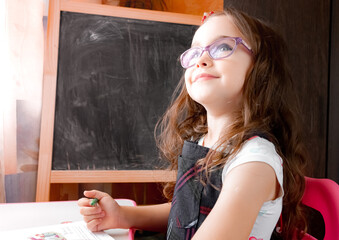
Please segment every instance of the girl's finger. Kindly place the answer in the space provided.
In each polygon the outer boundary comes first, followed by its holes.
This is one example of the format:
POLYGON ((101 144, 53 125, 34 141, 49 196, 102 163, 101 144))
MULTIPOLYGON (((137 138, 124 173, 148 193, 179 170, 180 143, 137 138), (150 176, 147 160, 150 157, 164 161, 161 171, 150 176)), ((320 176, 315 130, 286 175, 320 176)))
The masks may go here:
POLYGON ((88 198, 83 198, 79 199, 77 203, 79 207, 89 207, 90 206, 90 202, 88 198))
POLYGON ((95 219, 87 223, 87 228, 91 231, 96 232, 102 230, 99 227, 99 225, 102 221, 102 219, 98 218, 100 219, 95 219))
POLYGON ((102 212, 102 208, 101 210, 100 206, 95 206, 97 207, 84 207, 80 208, 80 214, 84 216, 87 216, 99 214, 102 212))
POLYGON ((84 195, 88 198, 95 198, 99 199, 99 200, 108 195, 109 194, 100 191, 94 190, 90 190, 92 191, 84 191, 84 195))
POLYGON ((86 223, 90 222, 95 219, 101 219, 105 216, 105 212, 101 212, 101 213, 93 215, 85 216, 83 218, 86 223))

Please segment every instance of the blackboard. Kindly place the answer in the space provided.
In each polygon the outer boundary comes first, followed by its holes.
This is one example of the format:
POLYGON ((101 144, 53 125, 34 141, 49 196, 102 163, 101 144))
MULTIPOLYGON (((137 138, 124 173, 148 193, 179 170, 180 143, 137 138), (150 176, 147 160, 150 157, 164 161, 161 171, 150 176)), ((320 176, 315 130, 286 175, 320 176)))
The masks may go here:
POLYGON ((54 127, 52 165, 52 170, 124 170, 157 169, 164 166, 165 162, 159 159, 153 133, 155 124, 164 112, 169 104, 171 95, 183 72, 178 59, 181 53, 190 46, 190 42, 197 26, 181 24, 81 13, 61 11, 60 16, 60 26, 54 127))

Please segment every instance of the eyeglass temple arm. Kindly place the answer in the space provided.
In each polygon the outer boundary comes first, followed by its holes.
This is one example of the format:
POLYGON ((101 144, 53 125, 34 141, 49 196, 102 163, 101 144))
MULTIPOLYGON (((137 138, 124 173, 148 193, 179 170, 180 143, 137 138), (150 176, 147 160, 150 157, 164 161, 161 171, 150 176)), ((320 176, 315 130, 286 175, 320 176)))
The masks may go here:
POLYGON ((252 54, 253 52, 251 48, 245 41, 240 38, 238 38, 238 42, 245 46, 252 54))

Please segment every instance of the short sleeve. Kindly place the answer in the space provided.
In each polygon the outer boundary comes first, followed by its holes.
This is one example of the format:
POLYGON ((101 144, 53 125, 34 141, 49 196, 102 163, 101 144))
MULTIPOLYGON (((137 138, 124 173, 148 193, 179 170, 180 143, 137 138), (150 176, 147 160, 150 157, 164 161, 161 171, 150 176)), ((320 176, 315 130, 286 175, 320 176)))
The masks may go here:
POLYGON ((252 162, 263 162, 269 165, 274 169, 276 176, 281 188, 281 193, 279 197, 283 196, 283 161, 279 155, 276 151, 274 144, 267 140, 263 138, 259 137, 255 137, 246 141, 241 149, 235 157, 234 157, 225 164, 222 175, 222 180, 224 180, 226 175, 234 168, 242 164, 252 162))

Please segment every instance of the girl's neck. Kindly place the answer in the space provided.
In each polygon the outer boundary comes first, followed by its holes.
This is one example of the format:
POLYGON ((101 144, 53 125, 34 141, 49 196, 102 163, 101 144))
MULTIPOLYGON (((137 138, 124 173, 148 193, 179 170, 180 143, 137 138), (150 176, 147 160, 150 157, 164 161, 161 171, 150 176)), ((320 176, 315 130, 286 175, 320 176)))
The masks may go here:
POLYGON ((221 137, 227 133, 227 127, 231 125, 233 121, 232 117, 228 115, 224 115, 218 116, 207 115, 208 132, 205 136, 204 141, 204 146, 209 147, 214 145, 218 142, 221 137))

